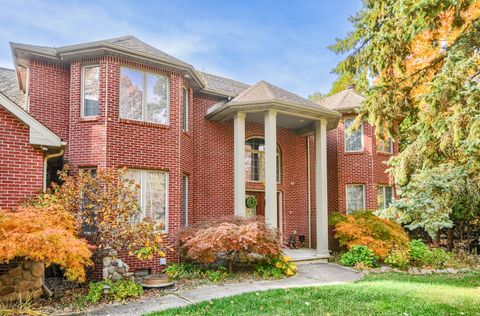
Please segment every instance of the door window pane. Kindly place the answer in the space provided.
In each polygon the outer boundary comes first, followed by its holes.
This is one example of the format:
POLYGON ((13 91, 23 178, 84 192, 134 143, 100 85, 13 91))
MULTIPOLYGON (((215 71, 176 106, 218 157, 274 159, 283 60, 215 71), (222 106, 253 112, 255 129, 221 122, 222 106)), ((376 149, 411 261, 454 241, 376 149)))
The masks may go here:
POLYGON ((99 112, 99 66, 84 66, 83 79, 83 116, 97 116, 99 112))
POLYGON ((185 228, 188 224, 188 176, 183 175, 182 180, 182 224, 185 228))

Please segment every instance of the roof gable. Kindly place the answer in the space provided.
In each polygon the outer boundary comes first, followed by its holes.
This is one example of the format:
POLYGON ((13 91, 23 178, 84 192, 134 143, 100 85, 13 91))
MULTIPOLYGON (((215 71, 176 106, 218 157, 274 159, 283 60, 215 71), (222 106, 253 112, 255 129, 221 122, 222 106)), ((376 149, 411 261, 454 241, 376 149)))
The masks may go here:
POLYGON ((349 88, 332 95, 324 98, 319 101, 318 100, 318 104, 327 108, 339 111, 341 112, 354 110, 360 107, 365 98, 361 94, 356 93, 353 89, 349 88))
POLYGON ((28 113, 22 109, 18 106, 4 94, 0 91, 0 106, 4 107, 5 109, 29 127, 30 135, 30 144, 39 146, 54 147, 60 147, 65 145, 58 136, 34 118, 28 113))

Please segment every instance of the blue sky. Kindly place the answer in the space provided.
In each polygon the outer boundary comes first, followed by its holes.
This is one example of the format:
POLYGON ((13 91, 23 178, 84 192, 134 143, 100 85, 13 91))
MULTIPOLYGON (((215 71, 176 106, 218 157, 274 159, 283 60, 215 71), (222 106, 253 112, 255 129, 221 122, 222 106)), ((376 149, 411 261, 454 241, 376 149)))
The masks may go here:
POLYGON ((201 1, 40 1, 0 0, 0 66, 12 68, 12 60, 9 41, 50 46, 60 46, 97 40, 130 34, 176 57, 192 64, 199 70, 225 76, 251 84, 262 79, 304 96, 316 91, 327 92, 335 77, 330 71, 341 58, 328 50, 327 46, 334 43, 335 38, 344 36, 352 28, 347 18, 361 8, 361 0, 333 0, 289 1, 285 0, 201 1))

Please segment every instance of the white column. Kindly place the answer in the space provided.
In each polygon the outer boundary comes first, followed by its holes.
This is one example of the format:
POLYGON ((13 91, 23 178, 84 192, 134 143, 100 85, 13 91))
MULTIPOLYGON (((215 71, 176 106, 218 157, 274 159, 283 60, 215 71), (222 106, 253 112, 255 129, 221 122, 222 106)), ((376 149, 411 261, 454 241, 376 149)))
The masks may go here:
POLYGON ((327 139, 326 120, 315 121, 315 187, 316 209, 316 230, 317 250, 316 248, 317 255, 325 256, 329 256, 328 243, 328 212, 327 189, 327 139))
POLYGON ((245 216, 245 155, 245 120, 246 114, 243 112, 237 112, 234 117, 234 214, 237 216, 245 216))
POLYGON ((265 211, 266 223, 271 227, 277 228, 277 192, 276 169, 276 115, 276 111, 272 110, 267 110, 264 115, 265 150, 265 211))

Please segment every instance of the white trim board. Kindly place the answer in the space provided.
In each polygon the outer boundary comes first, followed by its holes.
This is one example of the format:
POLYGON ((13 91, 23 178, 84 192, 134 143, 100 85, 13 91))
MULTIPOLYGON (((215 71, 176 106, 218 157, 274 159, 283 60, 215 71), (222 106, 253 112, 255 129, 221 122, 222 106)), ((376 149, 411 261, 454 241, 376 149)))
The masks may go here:
POLYGON ((22 109, 2 93, 0 91, 0 106, 4 107, 5 109, 29 127, 30 133, 30 144, 34 145, 52 147, 63 147, 66 143, 62 142, 59 136, 58 136, 49 129, 34 118, 27 112, 22 109))

